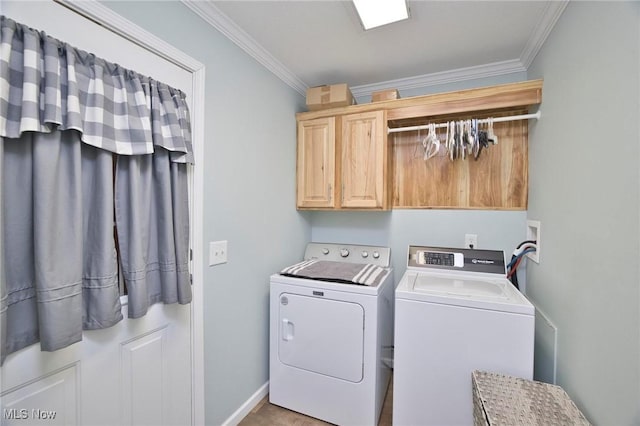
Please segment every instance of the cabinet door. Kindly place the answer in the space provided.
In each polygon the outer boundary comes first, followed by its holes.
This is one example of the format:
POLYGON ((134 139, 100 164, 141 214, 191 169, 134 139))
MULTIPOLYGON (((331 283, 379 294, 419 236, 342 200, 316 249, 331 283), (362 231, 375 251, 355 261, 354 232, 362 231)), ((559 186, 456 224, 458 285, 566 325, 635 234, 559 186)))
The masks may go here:
POLYGON ((335 117, 328 117, 319 119, 299 121, 298 126, 297 167, 297 208, 335 207, 334 187, 335 177, 335 117))
POLYGON ((387 142, 386 123, 384 111, 376 111, 363 113, 346 115, 342 117, 341 162, 341 177, 342 187, 341 206, 345 208, 375 208, 384 209, 388 208, 388 201, 386 179, 388 153, 387 152, 387 142))

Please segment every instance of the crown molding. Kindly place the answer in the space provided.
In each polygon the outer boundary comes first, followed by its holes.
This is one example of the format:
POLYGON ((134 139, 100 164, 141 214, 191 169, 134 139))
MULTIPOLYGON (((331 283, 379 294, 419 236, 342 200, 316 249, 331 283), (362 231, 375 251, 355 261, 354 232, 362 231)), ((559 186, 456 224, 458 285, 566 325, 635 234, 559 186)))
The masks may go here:
MULTIPOLYGON (((393 88, 400 90, 422 88, 449 83, 453 83, 521 72, 526 72, 570 0, 556 0, 548 2, 541 16, 519 59, 515 59, 469 67, 380 82, 372 84, 350 87, 354 97, 361 97, 369 95, 375 91, 393 88)), ((308 85, 299 78, 265 49, 254 39, 227 16, 211 2, 190 0, 181 0, 182 3, 237 45, 249 55, 300 94, 305 95, 308 85)))
POLYGON ((569 0, 560 0, 556 1, 549 1, 546 6, 541 18, 538 22, 526 44, 520 56, 520 60, 524 67, 528 69, 543 45, 551 31, 569 3, 569 0))
POLYGON ((407 78, 392 80, 372 84, 350 87, 351 91, 355 98, 369 95, 373 92, 392 88, 403 90, 420 88, 444 84, 471 80, 480 78, 484 78, 527 71, 519 59, 510 60, 463 68, 421 75, 407 78))
POLYGON ((204 1, 181 0, 182 3, 216 29, 284 82, 302 95, 306 94, 307 85, 301 80, 284 65, 274 57, 254 39, 234 22, 212 3, 204 1))

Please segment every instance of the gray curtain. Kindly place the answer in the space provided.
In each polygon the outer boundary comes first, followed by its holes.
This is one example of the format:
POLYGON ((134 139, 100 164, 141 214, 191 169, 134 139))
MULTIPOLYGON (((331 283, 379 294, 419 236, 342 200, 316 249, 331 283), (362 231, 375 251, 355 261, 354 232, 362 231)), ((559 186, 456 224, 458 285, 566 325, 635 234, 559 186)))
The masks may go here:
POLYGON ((5 267, 8 287, 7 334, 7 354, 40 340, 42 350, 55 350, 81 340, 82 330, 109 327, 121 320, 117 265, 113 229, 112 154, 80 142, 78 133, 72 130, 47 133, 25 133, 20 139, 4 139, 3 174, 2 178, 5 207, 3 220, 5 241, 10 249, 5 251, 5 267))
MULTIPOLYGON (((119 156, 117 161, 115 190, 116 194, 115 206, 117 226, 122 258, 122 269, 129 293, 128 315, 131 319, 143 316, 150 305, 159 302, 184 304, 191 301, 191 292, 189 268, 189 231, 188 184, 184 152, 167 150, 161 147, 180 145, 174 138, 190 140, 189 126, 180 122, 181 114, 173 110, 172 95, 167 87, 152 82, 150 86, 151 96, 152 137, 157 147, 153 155, 119 156)), ((189 122, 188 111, 185 107, 183 120, 189 122)))
POLYGON ((117 226, 122 258, 122 268, 129 293, 128 317, 135 318, 145 315, 149 306, 157 302, 170 303, 188 303, 191 299, 188 264, 189 239, 188 234, 189 223, 188 218, 186 164, 170 163, 168 151, 158 150, 153 156, 119 157, 117 162, 116 177, 116 208, 117 226))
POLYGON ((116 224, 123 276, 129 292, 129 317, 141 317, 153 303, 190 303, 191 295, 188 267, 189 233, 187 188, 187 163, 192 162, 189 116, 184 94, 178 90, 77 49, 2 16, 0 20, 0 178, 0 233, 0 284, 1 358, 38 341, 42 350, 53 351, 82 340, 82 330, 110 327, 122 319, 118 285, 118 267, 114 229, 116 224))

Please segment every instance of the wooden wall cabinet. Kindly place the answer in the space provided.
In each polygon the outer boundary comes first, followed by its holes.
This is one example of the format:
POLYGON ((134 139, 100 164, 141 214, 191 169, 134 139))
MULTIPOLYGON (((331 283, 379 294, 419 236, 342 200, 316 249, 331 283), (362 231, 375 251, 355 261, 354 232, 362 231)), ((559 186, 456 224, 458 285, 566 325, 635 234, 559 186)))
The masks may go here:
POLYGON ((391 199, 389 188, 391 177, 389 173, 391 159, 389 146, 387 142, 386 115, 384 111, 369 112, 298 121, 297 174, 297 208, 302 209, 368 209, 383 210, 389 208, 391 199))
POLYGON ((342 117, 341 159, 341 208, 348 208, 389 209, 389 200, 388 181, 390 180, 388 162, 387 126, 384 111, 372 111, 368 112, 346 115, 342 117))
POLYGON ((298 121, 297 166, 297 208, 333 208, 335 204, 335 167, 336 120, 334 116, 309 120, 298 121))
MULTIPOLYGON (((418 208, 526 210, 528 197, 528 122, 514 121, 496 124, 495 131, 500 143, 486 149, 477 160, 451 161, 442 147, 435 157, 425 160, 421 152, 424 133, 413 131, 397 133, 387 137, 387 128, 439 123, 460 119, 496 117, 527 113, 532 106, 541 104, 543 80, 533 80, 495 86, 341 107, 323 110, 298 113, 297 204, 298 209, 353 210, 386 210, 392 208, 414 209, 418 208)), ((447 139, 442 128, 438 132, 441 140, 447 139)))

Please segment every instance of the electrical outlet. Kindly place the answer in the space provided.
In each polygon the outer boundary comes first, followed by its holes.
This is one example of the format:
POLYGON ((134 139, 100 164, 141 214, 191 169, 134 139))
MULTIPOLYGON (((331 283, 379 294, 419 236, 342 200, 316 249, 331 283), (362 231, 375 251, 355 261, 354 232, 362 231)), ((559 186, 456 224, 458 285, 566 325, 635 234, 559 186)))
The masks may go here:
POLYGON ((209 262, 209 266, 213 266, 218 264, 227 263, 227 241, 222 241, 210 242, 209 262))
POLYGON ((538 264, 540 262, 541 242, 541 225, 540 221, 531 220, 527 220, 527 240, 532 240, 536 241, 537 249, 533 252, 527 253, 526 256, 538 264))
POLYGON ((478 247, 478 239, 477 234, 465 234, 465 248, 472 249, 477 249, 478 247))

